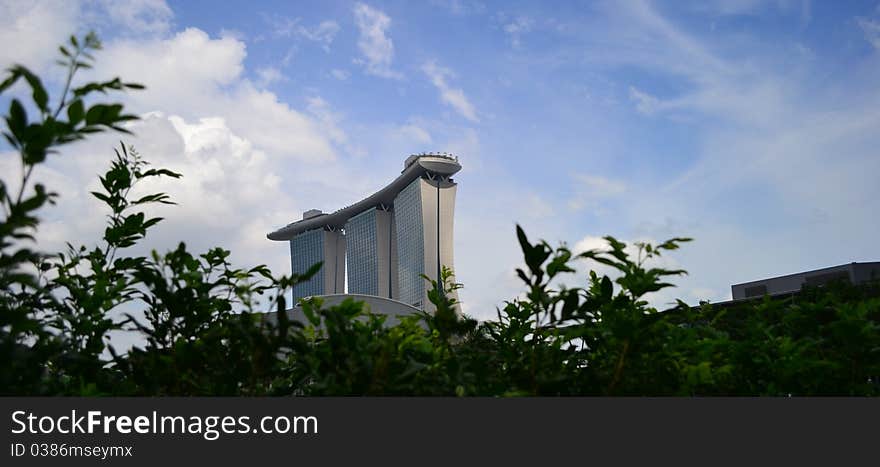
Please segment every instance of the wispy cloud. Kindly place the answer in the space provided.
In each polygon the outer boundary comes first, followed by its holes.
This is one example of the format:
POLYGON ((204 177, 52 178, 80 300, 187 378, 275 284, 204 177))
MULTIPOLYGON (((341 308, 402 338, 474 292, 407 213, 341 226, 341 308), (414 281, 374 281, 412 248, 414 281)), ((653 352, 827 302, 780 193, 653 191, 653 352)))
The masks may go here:
POLYGON ((339 125, 342 120, 341 114, 333 110, 327 101, 318 96, 314 96, 307 99, 307 108, 309 112, 317 118, 320 123, 325 134, 329 135, 332 140, 338 144, 345 144, 347 141, 347 136, 339 125))
POLYGON ((430 4, 443 8, 455 15, 464 15, 485 13, 487 9, 486 5, 481 2, 469 0, 430 0, 430 4))
POLYGON ((432 137, 425 129, 414 123, 408 123, 399 127, 395 128, 396 133, 406 140, 421 144, 430 144, 432 141, 432 137))
POLYGON ((636 103, 636 108, 638 112, 647 115, 651 115, 655 113, 660 105, 660 100, 656 97, 639 90, 631 85, 629 91, 630 99, 636 103))
POLYGON ((421 69, 428 77, 432 83, 440 92, 441 100, 454 109, 461 115, 472 122, 478 122, 477 112, 472 104, 460 88, 454 88, 449 85, 448 80, 455 77, 454 73, 449 69, 438 65, 433 61, 428 61, 422 65, 421 69))
POLYGON ((391 68, 394 55, 394 47, 392 39, 386 35, 391 26, 391 19, 384 12, 363 3, 357 3, 353 10, 355 21, 360 33, 357 45, 363 56, 355 61, 364 65, 367 73, 384 78, 401 79, 402 75, 391 68))
POLYGON ((343 81, 347 80, 350 76, 350 74, 348 71, 341 69, 333 69, 330 73, 334 78, 338 80, 343 81))
POLYGON ((596 175, 576 174, 573 177, 575 184, 575 193, 568 203, 569 208, 576 211, 591 207, 595 207, 600 201, 618 196, 622 194, 626 191, 626 185, 620 181, 596 175))
POLYGON ((275 37, 292 38, 302 38, 319 44, 324 50, 329 52, 330 47, 339 31, 340 27, 337 22, 330 20, 323 21, 314 27, 308 27, 302 24, 301 18, 291 18, 279 16, 272 16, 264 15, 265 19, 271 28, 271 32, 275 37))
POLYGON ((531 31, 535 21, 528 17, 523 16, 519 16, 503 25, 504 32, 508 35, 512 46, 516 48, 521 46, 521 37, 525 34, 531 31))
POLYGON ((112 21, 134 34, 163 34, 169 32, 173 16, 173 12, 164 0, 101 0, 100 3, 110 17, 112 21))
MULTIPOLYGON (((733 36, 716 32, 709 36, 681 18, 664 16, 654 3, 634 1, 608 7, 582 36, 581 50, 586 50, 591 65, 603 71, 635 70, 639 85, 622 87, 639 112, 654 115, 668 122, 652 122, 650 128, 665 124, 670 131, 686 131, 694 149, 664 146, 666 136, 643 135, 649 142, 647 154, 629 158, 631 170, 614 211, 614 226, 633 225, 636 233, 657 236, 692 235, 698 241, 684 249, 684 266, 694 274, 679 281, 685 286, 722 291, 735 282, 856 260, 869 260, 876 256, 876 249, 861 243, 878 224, 868 212, 869 200, 880 193, 868 174, 880 171, 880 159, 876 159, 880 113, 876 110, 880 95, 871 82, 878 74, 875 57, 859 57, 852 65, 852 74, 840 73, 816 86, 815 74, 823 66, 819 60, 791 52, 797 39, 733 36), (643 167, 640 162, 662 165, 666 157, 677 168, 658 170, 643 167), (847 225, 846 236, 839 229, 847 225), (674 153, 683 150, 685 158, 674 153), (818 252, 804 256, 803 251, 818 252)), ((875 48, 880 46, 880 24, 872 17, 849 20, 849 26, 866 37, 875 48)), ((639 145, 621 144, 621 151, 640 151, 639 145)), ((790 18, 797 20, 802 11, 790 10, 790 18)))
POLYGON ((281 81, 284 77, 280 70, 275 67, 268 66, 260 68, 256 69, 257 79, 257 85, 262 88, 266 87, 277 82, 281 81))
POLYGON ((880 21, 864 18, 857 18, 857 23, 864 33, 866 39, 876 50, 880 50, 880 21))

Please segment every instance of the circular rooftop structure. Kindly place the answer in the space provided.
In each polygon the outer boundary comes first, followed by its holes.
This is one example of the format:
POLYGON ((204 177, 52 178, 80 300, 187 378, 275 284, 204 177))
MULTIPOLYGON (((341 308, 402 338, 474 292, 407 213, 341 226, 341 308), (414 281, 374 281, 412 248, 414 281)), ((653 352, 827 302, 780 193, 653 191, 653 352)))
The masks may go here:
POLYGON ((457 157, 446 153, 427 153, 411 155, 405 161, 401 175, 377 192, 362 200, 331 213, 323 213, 317 210, 306 211, 304 218, 272 232, 267 235, 269 239, 279 241, 286 241, 298 234, 318 228, 337 229, 343 228, 349 219, 376 206, 391 206, 396 196, 413 181, 424 176, 434 175, 448 177, 462 170, 457 157))

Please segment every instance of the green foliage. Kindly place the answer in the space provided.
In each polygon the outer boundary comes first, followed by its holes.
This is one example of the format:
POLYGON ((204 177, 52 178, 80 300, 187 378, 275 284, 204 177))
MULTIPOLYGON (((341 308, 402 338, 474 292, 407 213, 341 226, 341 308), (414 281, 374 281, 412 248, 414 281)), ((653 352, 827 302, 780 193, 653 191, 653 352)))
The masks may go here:
POLYGON ((131 147, 121 143, 93 195, 108 212, 103 236, 96 246, 69 244, 66 252, 48 255, 34 249, 39 210, 58 196, 30 180, 33 170, 63 145, 100 131, 129 132, 123 124, 137 117, 125 114, 122 104, 91 102, 95 95, 143 88, 117 79, 73 86, 77 70, 88 68, 101 43, 92 33, 59 48, 68 76, 55 106, 38 77, 20 65, 8 68, 0 94, 21 80, 31 93, 29 106, 12 97, 3 135, 18 155, 21 171, 13 186, 0 179, 0 201, 4 213, 0 234, 0 394, 93 395, 447 395, 466 396, 585 395, 878 395, 880 372, 880 283, 863 286, 836 284, 787 297, 692 308, 683 303, 662 312, 650 306, 647 295, 673 286, 669 280, 685 271, 652 267, 657 257, 688 242, 689 238, 674 238, 659 244, 634 243, 634 250, 613 237, 605 237, 609 248, 578 253, 543 242, 532 243, 520 226, 515 230, 525 262, 516 272, 525 287, 522 295, 497 309, 497 319, 479 323, 461 313, 453 271, 444 267, 438 280, 427 279, 432 312, 402 318, 398 324, 352 300, 327 308, 318 297, 302 301, 302 319, 290 320, 284 293, 318 272, 320 263, 301 276, 275 277, 264 265, 242 270, 231 265, 229 251, 217 247, 203 254, 191 253, 183 243, 171 251, 134 257, 129 249, 143 241, 161 218, 147 215, 147 206, 174 204, 165 192, 132 197, 135 188, 145 180, 182 175, 150 165, 131 147), (144 343, 121 355, 109 344, 112 333, 134 333, 144 343), (578 282, 578 262, 612 269, 615 277, 590 271, 580 287, 558 285, 578 282), (276 310, 275 319, 264 319, 266 310, 276 310))
MULTIPOLYGON (((92 316, 85 318, 66 314, 65 303, 52 293, 56 287, 63 287, 62 283, 47 283, 45 274, 69 272, 73 266, 64 267, 65 258, 59 255, 60 263, 51 262, 52 258, 30 249, 39 220, 35 213, 48 203, 53 203, 57 195, 40 184, 30 184, 32 171, 60 146, 83 138, 88 134, 110 129, 126 132, 120 125, 137 117, 122 113, 121 108, 109 114, 100 110, 103 104, 95 104, 87 108, 83 100, 94 91, 105 93, 109 90, 138 89, 140 85, 123 83, 117 79, 110 83, 95 83, 71 90, 72 80, 77 70, 90 67, 91 51, 100 49, 100 43, 92 33, 80 41, 71 36, 72 51, 63 45, 60 50, 65 59, 59 63, 67 69, 67 80, 54 111, 50 108, 49 96, 39 77, 23 66, 15 65, 7 69, 7 75, 0 84, 0 94, 22 79, 30 89, 33 107, 38 114, 29 118, 24 104, 16 98, 11 99, 3 136, 18 155, 21 170, 17 186, 10 186, 5 179, 0 181, 0 203, 3 207, 4 218, 0 226, 0 355, 5 367, 0 382, 3 388, 14 388, 13 392, 36 393, 51 391, 45 383, 48 374, 71 361, 75 369, 96 377, 94 368, 86 369, 80 368, 89 357, 100 353, 103 348, 102 333, 108 326, 105 318, 95 314, 103 305, 94 303, 82 305, 92 316), (90 113, 101 117, 85 118, 90 113), (67 352, 69 344, 76 352, 67 352), (64 331, 74 331, 74 336, 64 331)), ((101 274, 99 258, 90 258, 96 274, 101 274)), ((113 288, 109 277, 103 277, 99 285, 113 288)))

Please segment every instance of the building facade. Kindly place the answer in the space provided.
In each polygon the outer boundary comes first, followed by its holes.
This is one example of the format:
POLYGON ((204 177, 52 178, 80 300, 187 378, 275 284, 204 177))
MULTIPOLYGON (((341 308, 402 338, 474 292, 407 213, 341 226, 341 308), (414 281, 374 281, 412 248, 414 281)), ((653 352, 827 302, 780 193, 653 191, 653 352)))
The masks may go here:
POLYGON ((396 236, 393 232, 393 213, 379 208, 372 208, 349 219, 344 230, 347 246, 347 274, 348 282, 347 293, 380 296, 387 298, 396 298, 398 294, 396 288, 397 282, 394 277, 397 273, 396 236))
POLYGON ((292 271, 299 274, 319 261, 323 262, 322 270, 308 281, 295 287, 293 294, 294 303, 305 297, 346 293, 381 297, 400 302, 420 310, 430 310, 427 294, 431 284, 422 276, 437 281, 442 267, 453 267, 453 242, 456 184, 451 176, 461 169, 456 157, 444 154, 421 154, 407 157, 402 174, 378 192, 356 203, 331 213, 314 210, 306 211, 302 219, 269 234, 268 239, 290 242, 292 271))
POLYGON ((338 293, 343 293, 345 281, 344 270, 345 272, 346 240, 341 232, 321 229, 314 229, 297 234, 289 240, 290 245, 292 272, 296 274, 303 274, 316 263, 323 262, 321 270, 308 281, 295 285, 293 289, 293 297, 301 297, 338 293))
POLYGON ((831 282, 840 280, 855 284, 860 284, 870 281, 880 279, 880 262, 854 262, 846 264, 820 269, 732 285, 731 290, 733 300, 738 300, 785 294, 797 293, 805 286, 821 286, 831 282))
POLYGON ((417 308, 424 308, 430 284, 422 276, 423 274, 433 280, 437 280, 442 266, 452 267, 453 257, 453 220, 456 186, 453 182, 446 180, 421 178, 413 181, 395 198, 394 207, 398 245, 399 268, 398 277, 400 295, 398 299, 417 308))

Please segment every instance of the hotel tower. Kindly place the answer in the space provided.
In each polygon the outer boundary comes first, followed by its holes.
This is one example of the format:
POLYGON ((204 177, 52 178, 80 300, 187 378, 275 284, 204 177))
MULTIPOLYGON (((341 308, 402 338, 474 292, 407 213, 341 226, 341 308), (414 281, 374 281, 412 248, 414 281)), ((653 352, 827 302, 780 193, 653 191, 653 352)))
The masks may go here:
POLYGON ((302 219, 268 234, 270 240, 289 241, 292 273, 302 273, 318 262, 323 263, 320 271, 308 281, 295 286, 293 292, 294 304, 304 297, 325 295, 352 294, 386 298, 422 310, 431 311, 427 296, 430 285, 421 275, 436 281, 443 266, 453 268, 453 237, 456 184, 451 177, 461 169, 457 158, 446 154, 430 153, 410 156, 406 159, 402 173, 382 189, 360 201, 331 213, 325 213, 314 209, 305 212, 302 219))

